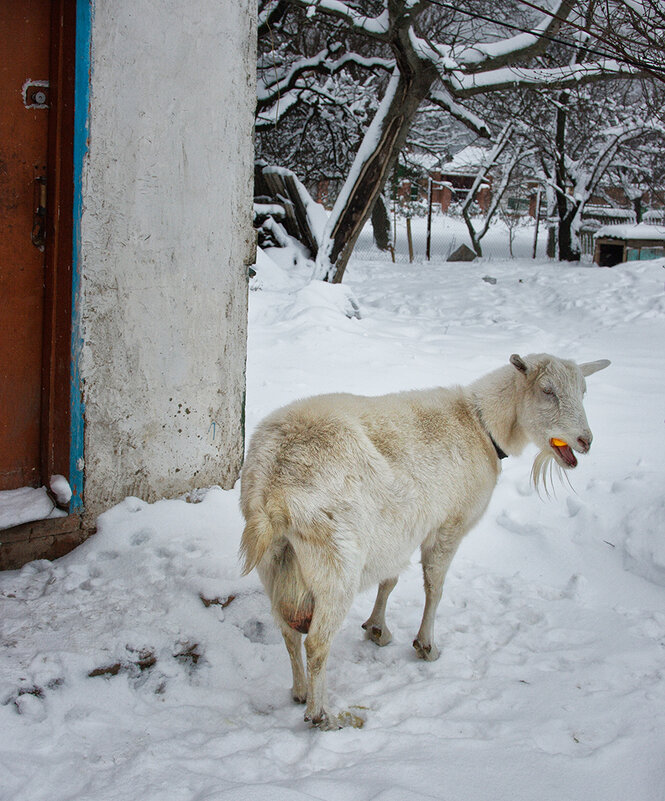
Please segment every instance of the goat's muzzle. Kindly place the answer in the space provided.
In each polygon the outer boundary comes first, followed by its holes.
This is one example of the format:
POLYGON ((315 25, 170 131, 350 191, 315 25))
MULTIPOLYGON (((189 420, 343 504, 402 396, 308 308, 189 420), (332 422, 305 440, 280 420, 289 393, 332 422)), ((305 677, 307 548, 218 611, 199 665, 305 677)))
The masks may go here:
POLYGON ((591 444, 591 435, 584 437, 580 437, 576 440, 580 451, 585 454, 590 450, 591 444))

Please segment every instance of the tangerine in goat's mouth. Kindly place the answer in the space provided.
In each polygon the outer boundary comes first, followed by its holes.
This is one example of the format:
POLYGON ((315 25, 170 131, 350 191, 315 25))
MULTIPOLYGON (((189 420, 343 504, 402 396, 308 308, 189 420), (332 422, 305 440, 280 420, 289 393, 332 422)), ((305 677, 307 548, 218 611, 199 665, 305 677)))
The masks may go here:
POLYGON ((550 438, 550 444, 557 452, 561 458, 565 463, 567 467, 573 468, 577 466, 578 462, 571 448, 566 442, 557 438, 550 438))

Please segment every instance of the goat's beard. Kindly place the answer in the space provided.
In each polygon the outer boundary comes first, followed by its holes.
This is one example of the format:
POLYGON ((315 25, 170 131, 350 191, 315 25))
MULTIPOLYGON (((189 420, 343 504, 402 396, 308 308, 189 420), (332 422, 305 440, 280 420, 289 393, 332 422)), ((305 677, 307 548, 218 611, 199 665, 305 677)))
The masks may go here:
POLYGON ((531 479, 534 487, 540 496, 541 486, 548 498, 551 493, 555 495, 555 476, 562 485, 566 481, 570 487, 570 482, 565 469, 559 464, 551 450, 541 450, 536 456, 531 471, 531 479))

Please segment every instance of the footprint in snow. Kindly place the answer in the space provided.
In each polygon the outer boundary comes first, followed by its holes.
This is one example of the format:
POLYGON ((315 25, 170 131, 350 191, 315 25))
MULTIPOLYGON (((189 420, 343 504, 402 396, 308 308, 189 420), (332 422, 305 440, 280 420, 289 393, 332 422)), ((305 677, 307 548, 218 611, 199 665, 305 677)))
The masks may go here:
POLYGON ((139 546, 147 542, 152 536, 153 532, 148 529, 141 529, 132 535, 130 542, 133 547, 139 546))
POLYGON ((281 637, 271 622, 267 624, 258 619, 251 619, 242 626, 243 635, 252 642, 266 645, 280 643, 281 637))
POLYGON ((508 513, 504 512, 496 518, 497 524, 512 533, 524 536, 530 536, 539 535, 542 530, 540 526, 530 523, 521 523, 514 519, 508 513))

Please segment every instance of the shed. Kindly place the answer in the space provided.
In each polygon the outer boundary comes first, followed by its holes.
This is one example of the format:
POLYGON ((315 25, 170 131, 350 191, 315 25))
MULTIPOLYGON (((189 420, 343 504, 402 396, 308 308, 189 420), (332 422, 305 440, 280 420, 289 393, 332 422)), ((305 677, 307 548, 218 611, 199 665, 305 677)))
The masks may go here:
POLYGON ((654 259, 665 257, 665 227, 645 224, 633 225, 608 225, 601 228, 595 233, 594 262, 600 266, 606 266, 610 267, 623 262, 654 259))
POLYGON ((0 154, 2 193, 0 224, 0 490, 13 501, 43 488, 47 514, 26 508, 0 525, 0 568, 12 568, 34 558, 53 558, 72 548, 93 530, 97 515, 129 495, 150 502, 214 484, 232 487, 242 464, 247 310, 247 267, 253 262, 252 195, 256 0, 101 0, 27 0, 0 4, 0 50, 5 57, 0 75, 0 154))

